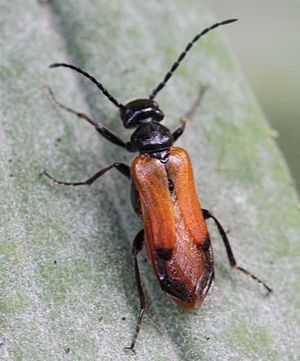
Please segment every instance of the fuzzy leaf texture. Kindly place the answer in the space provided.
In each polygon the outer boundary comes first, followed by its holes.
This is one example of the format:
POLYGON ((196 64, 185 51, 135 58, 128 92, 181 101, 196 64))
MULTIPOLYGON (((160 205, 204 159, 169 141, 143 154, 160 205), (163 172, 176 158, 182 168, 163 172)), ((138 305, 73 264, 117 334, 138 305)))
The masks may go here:
MULTIPOLYGON (((55 62, 69 62, 87 70, 102 82, 120 102, 150 94, 187 43, 198 32, 215 22, 204 1, 144 1, 118 0, 58 1, 16 0, 12 2, 1 1, 1 41, 0 216, 0 357, 1 361, 106 360, 232 360, 300 360, 299 237, 300 220, 296 192, 286 165, 272 138, 272 132, 241 74, 235 67, 222 38, 227 26, 212 32, 196 45, 164 89, 155 97, 166 114, 165 124, 172 129, 177 128, 179 117, 188 111, 202 85, 208 85, 208 90, 200 107, 187 125, 186 131, 178 143, 187 149, 192 159, 199 196, 203 207, 211 210, 226 228, 238 262, 268 283, 275 291, 267 297, 252 279, 230 269, 222 241, 213 224, 209 222, 215 256, 216 280, 201 309, 195 311, 185 310, 173 304, 161 290, 144 255, 140 257, 143 282, 148 303, 148 309, 136 347, 136 354, 125 352, 122 347, 129 345, 134 331, 139 304, 131 261, 131 242, 142 225, 130 207, 129 182, 113 169, 90 187, 67 187, 56 185, 38 176, 45 168, 58 179, 79 181, 84 180, 106 165, 119 161, 130 164, 132 156, 99 136, 90 125, 52 105, 44 86, 49 85, 62 103, 89 114, 127 140, 131 132, 123 130, 117 110, 89 81, 68 69, 48 69, 48 65, 55 62)), ((238 31, 243 21, 229 25, 238 31)))

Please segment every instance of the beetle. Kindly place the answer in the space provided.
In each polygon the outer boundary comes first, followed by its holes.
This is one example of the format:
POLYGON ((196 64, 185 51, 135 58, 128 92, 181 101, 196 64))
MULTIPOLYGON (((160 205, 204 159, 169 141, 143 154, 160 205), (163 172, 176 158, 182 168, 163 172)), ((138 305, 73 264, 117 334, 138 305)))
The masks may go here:
MULTIPOLYGON (((120 111, 120 117, 125 128, 134 129, 129 141, 125 142, 108 129, 85 114, 74 110, 57 101, 51 89, 48 88, 51 98, 58 106, 91 124, 99 134, 112 143, 130 152, 138 152, 130 167, 125 164, 116 162, 98 171, 95 175, 83 182, 66 182, 58 180, 49 174, 46 170, 41 173, 56 183, 70 186, 90 185, 105 173, 114 168, 131 181, 131 199, 134 210, 144 223, 144 228, 135 237, 132 246, 132 257, 140 305, 134 336, 128 349, 134 350, 145 311, 146 304, 139 271, 138 256, 145 243, 148 257, 162 289, 179 305, 189 308, 198 308, 206 297, 214 279, 213 252, 206 221, 210 217, 215 223, 225 246, 230 266, 251 277, 264 286, 268 293, 272 291, 268 285, 251 273, 237 264, 226 233, 218 219, 208 210, 201 207, 196 191, 191 162, 187 152, 181 148, 173 146, 174 142, 184 133, 186 118, 180 118, 182 125, 172 132, 160 122, 166 117, 154 99, 166 84, 194 44, 206 33, 216 28, 233 22, 238 19, 228 19, 206 28, 190 41, 163 79, 147 98, 138 98, 123 104, 116 100, 106 88, 90 74, 73 65, 64 63, 53 63, 50 68, 64 67, 69 68, 81 74, 93 82, 100 90, 120 111)), ((202 90, 198 100, 189 114, 192 114, 203 96, 202 90)))

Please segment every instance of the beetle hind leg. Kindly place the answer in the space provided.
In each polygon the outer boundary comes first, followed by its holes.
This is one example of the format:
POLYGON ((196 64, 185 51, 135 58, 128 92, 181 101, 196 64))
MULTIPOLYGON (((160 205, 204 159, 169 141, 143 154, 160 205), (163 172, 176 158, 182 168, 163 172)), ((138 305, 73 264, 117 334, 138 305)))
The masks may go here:
POLYGON ((236 269, 251 277, 253 279, 260 284, 264 286, 264 287, 268 292, 268 293, 272 292, 272 289, 264 282, 257 277, 252 273, 242 267, 238 265, 235 258, 228 238, 225 231, 222 226, 218 219, 211 214, 211 212, 205 209, 202 209, 203 214, 205 219, 207 219, 212 218, 214 221, 216 225, 224 243, 226 250, 229 262, 231 267, 236 269))
POLYGON ((125 349, 128 349, 134 351, 135 344, 139 334, 145 311, 146 308, 145 297, 141 282, 140 274, 139 269, 137 257, 139 253, 142 249, 144 240, 144 230, 141 230, 136 236, 133 242, 132 249, 132 257, 136 281, 138 292, 140 303, 140 309, 136 325, 135 332, 130 345, 129 347, 125 347, 125 349))

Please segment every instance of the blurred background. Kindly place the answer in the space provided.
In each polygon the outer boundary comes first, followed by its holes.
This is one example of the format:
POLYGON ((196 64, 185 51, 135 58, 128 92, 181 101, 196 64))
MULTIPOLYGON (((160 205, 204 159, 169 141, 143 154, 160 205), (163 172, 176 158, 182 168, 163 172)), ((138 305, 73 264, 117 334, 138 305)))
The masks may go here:
POLYGON ((281 1, 267 0, 263 1, 257 0, 248 1, 222 0, 211 0, 210 5, 215 14, 217 19, 233 18, 237 17, 239 21, 238 25, 226 28, 226 37, 228 38, 244 74, 248 80, 263 110, 271 125, 278 133, 277 142, 287 162, 297 187, 299 194, 300 188, 300 0, 281 1))

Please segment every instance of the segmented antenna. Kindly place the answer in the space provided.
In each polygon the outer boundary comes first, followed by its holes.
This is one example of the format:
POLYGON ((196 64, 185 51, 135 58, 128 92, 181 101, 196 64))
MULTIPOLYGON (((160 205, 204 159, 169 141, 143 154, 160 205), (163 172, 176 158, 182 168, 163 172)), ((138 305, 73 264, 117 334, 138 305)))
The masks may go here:
POLYGON ((117 101, 102 84, 98 81, 92 76, 88 73, 73 65, 64 63, 54 63, 49 66, 49 68, 64 67, 70 68, 74 70, 83 75, 93 82, 112 103, 119 108, 125 108, 125 106, 117 101))
POLYGON ((183 59, 184 59, 188 52, 197 41, 204 35, 210 31, 220 26, 228 24, 236 21, 239 19, 229 19, 219 23, 215 23, 215 24, 209 27, 204 29, 201 33, 197 34, 190 43, 188 43, 186 47, 182 53, 181 53, 176 61, 172 66, 169 71, 165 76, 162 82, 153 90, 151 96, 150 94, 149 99, 154 99, 156 95, 166 84, 183 59))

